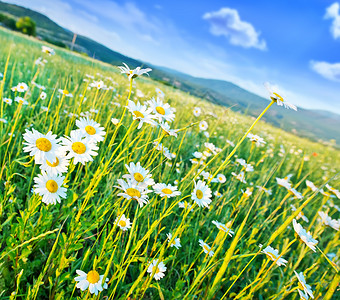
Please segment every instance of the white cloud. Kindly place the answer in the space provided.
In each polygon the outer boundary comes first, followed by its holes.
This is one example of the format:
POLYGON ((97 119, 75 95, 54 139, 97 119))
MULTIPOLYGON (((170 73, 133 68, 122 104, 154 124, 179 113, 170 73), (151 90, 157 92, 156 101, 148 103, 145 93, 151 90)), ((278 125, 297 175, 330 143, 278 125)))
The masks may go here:
POLYGON ((326 9, 325 19, 331 19, 333 20, 332 23, 330 30, 334 39, 340 38, 340 14, 339 12, 340 6, 338 2, 336 2, 334 3, 326 9))
POLYGON ((266 43, 262 38, 260 41, 260 32, 256 31, 252 24, 242 21, 237 10, 229 8, 222 8, 218 11, 205 13, 202 18, 210 22, 210 31, 213 35, 220 36, 222 35, 228 38, 231 44, 244 47, 245 48, 249 48, 253 47, 262 50, 267 50, 266 43))
POLYGON ((333 63, 335 64, 324 62, 312 61, 311 60, 310 65, 312 69, 313 70, 325 78, 333 81, 337 81, 340 82, 340 63, 333 63))

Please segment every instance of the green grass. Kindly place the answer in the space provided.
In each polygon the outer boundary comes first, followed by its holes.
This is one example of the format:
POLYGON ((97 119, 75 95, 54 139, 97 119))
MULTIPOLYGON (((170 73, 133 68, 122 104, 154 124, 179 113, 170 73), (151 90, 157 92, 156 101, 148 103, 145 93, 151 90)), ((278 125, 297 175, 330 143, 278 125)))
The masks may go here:
POLYGON ((334 263, 339 269, 339 232, 321 224, 317 212, 326 210, 333 219, 339 219, 339 212, 331 205, 339 203, 339 199, 315 194, 306 187, 305 180, 311 180, 320 188, 327 182, 336 189, 340 187, 337 175, 340 158, 339 150, 294 136, 260 121, 251 132, 264 138, 267 143, 264 147, 256 147, 246 137, 228 163, 222 164, 234 148, 226 144, 226 138, 237 143, 255 120, 150 80, 146 75, 135 79, 130 99, 143 102, 156 96, 156 86, 165 92, 165 101, 178 110, 170 128, 181 129, 177 138, 163 135, 161 129, 144 124, 140 131, 127 110, 119 128, 109 121, 113 118, 121 119, 129 92, 129 81, 117 68, 61 49, 56 49, 56 56, 47 57, 48 63, 43 67, 34 66, 34 60, 41 56, 41 42, 0 29, 0 72, 4 73, 7 66, 6 78, 1 84, 0 96, 15 99, 10 87, 24 81, 31 87, 24 97, 30 105, 7 104, 1 101, 1 118, 8 120, 7 124, 0 122, 0 225, 0 299, 91 299, 166 299, 220 299, 225 295, 225 299, 299 299, 297 280, 293 271, 303 272, 317 299, 337 299, 335 288, 339 280, 334 268, 319 251, 315 253, 295 238, 290 218, 302 209, 309 222, 298 220, 319 241, 318 246, 324 253, 335 253, 334 263), (33 179, 41 172, 33 159, 23 151, 23 134, 26 128, 34 128, 45 135, 49 130, 61 137, 76 129, 76 117, 70 117, 69 113, 79 114, 92 108, 99 110, 91 116, 105 128, 107 139, 99 144, 98 156, 84 166, 71 164, 66 177, 67 198, 55 205, 45 205, 37 194, 32 193, 33 179), (125 165, 131 162, 139 162, 151 171, 154 182, 174 184, 176 179, 181 196, 167 199, 150 192, 149 203, 139 208, 137 202, 118 197, 117 180, 127 173, 125 165), (208 157, 206 170, 213 174, 219 169, 226 177, 226 183, 209 183, 212 192, 219 191, 223 197, 213 196, 210 209, 194 205, 193 210, 179 208, 178 202, 185 201, 192 205, 191 195, 198 166, 191 163, 194 151, 205 151, 204 142, 212 143, 224 151, 208 157), (88 272, 93 269, 110 279, 108 289, 95 296, 75 288, 78 269, 88 272), (259 251, 259 244, 268 245, 268 241, 288 261, 287 266, 278 266, 259 251), (163 260, 167 268, 164 278, 156 282, 146 271, 153 258, 163 260), (115 90, 87 90, 86 74, 90 74, 110 85, 114 85, 105 77, 113 77, 115 90), (235 163, 236 156, 254 165, 254 171, 246 174, 247 184, 241 183, 230 173, 242 171, 235 163), (291 180, 295 188, 305 196, 302 200, 292 197, 286 189, 277 185, 275 177, 282 178, 292 173, 291 180), (160 141, 176 155, 169 166, 166 158, 153 148, 153 141, 160 141), (123 213, 133 222, 131 230, 123 231, 114 225, 115 218, 123 213), (226 224, 236 233, 231 237, 220 231, 212 223, 213 219, 226 224), (177 250, 169 246, 166 235, 169 231, 180 239, 182 247, 177 250), (215 253, 211 258, 205 254, 199 244, 199 238, 209 244, 215 253), (39 99, 40 91, 29 82, 33 80, 46 87, 47 99, 39 99), (209 139, 200 131, 197 122, 208 121, 209 139), (73 94, 73 98, 60 97, 57 89, 66 89, 73 94), (247 187, 255 189, 249 199, 241 194, 247 187), (197 106, 202 108, 202 115, 196 118, 191 111, 197 106), (270 197, 255 187, 264 186, 272 190, 270 197), (137 88, 146 96, 137 99, 137 88), (295 213, 290 208, 291 203, 298 209, 295 213), (217 118, 211 116, 209 112, 216 114, 217 118), (47 113, 42 106, 49 107, 47 113))

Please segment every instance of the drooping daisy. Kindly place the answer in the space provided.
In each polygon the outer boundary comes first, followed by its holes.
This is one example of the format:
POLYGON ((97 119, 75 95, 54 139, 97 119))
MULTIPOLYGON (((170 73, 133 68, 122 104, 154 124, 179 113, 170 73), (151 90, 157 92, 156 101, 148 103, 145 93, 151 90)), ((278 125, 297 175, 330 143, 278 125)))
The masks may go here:
POLYGON ((317 240, 313 239, 312 235, 308 232, 294 219, 293 220, 293 226, 295 231, 301 240, 311 249, 315 252, 316 252, 316 248, 315 246, 318 242, 317 240))
POLYGON ((151 176, 153 175, 146 169, 141 166, 140 162, 137 162, 137 164, 130 162, 130 165, 125 165, 129 173, 130 174, 122 175, 124 176, 122 177, 127 179, 133 183, 141 187, 145 188, 149 186, 153 186, 155 183, 151 176))
POLYGON ((188 205, 190 204, 186 201, 182 202, 178 202, 178 204, 179 208, 188 209, 191 211, 193 210, 193 209, 192 205, 188 205))
POLYGON ((170 184, 158 183, 153 186, 154 192, 162 197, 167 197, 169 198, 178 196, 182 193, 179 191, 177 191, 178 186, 173 186, 170 184))
POLYGON ((171 136, 177 137, 177 131, 179 130, 174 129, 170 129, 170 125, 166 122, 162 122, 159 124, 163 131, 166 135, 171 136))
POLYGON ((330 191, 340 199, 340 191, 332 187, 328 184, 326 184, 326 188, 330 191))
POLYGON ((200 107, 196 107, 193 109, 193 113, 195 117, 199 117, 201 113, 201 108, 200 107))
POLYGON ((327 213, 319 211, 318 213, 321 218, 322 222, 325 226, 328 226, 338 231, 339 231, 340 223, 340 221, 335 219, 332 219, 327 213))
POLYGON ((312 181, 306 180, 306 184, 308 188, 309 188, 314 192, 318 190, 318 189, 314 184, 312 181))
MULTIPOLYGON (((300 212, 297 216, 296 218, 298 219, 302 218, 305 222, 309 223, 309 221, 307 217, 306 217, 302 211, 300 211, 300 212)), ((290 205, 292 210, 292 211, 296 211, 296 207, 292 204, 290 205)))
POLYGON ((51 48, 43 45, 42 48, 42 52, 47 54, 51 56, 51 55, 55 55, 55 53, 54 49, 51 48))
POLYGON ((293 188, 291 188, 287 190, 292 194, 292 195, 298 199, 303 199, 303 198, 302 194, 295 189, 293 188))
POLYGON ((267 81, 264 85, 268 92, 271 99, 277 103, 277 105, 282 106, 283 106, 288 109, 290 109, 289 108, 294 110, 297 111, 297 107, 294 105, 284 100, 282 96, 281 96, 275 91, 273 86, 271 86, 267 81))
POLYGON ((113 125, 117 126, 119 124, 120 120, 115 118, 112 118, 111 121, 113 125))
POLYGON ((156 259, 152 261, 152 262, 149 266, 147 270, 148 274, 149 272, 151 277, 153 272, 154 274, 153 278, 157 280, 159 280, 165 276, 164 272, 167 270, 167 266, 166 268, 165 265, 163 261, 162 261, 158 263, 158 259, 156 259))
POLYGON ((246 200, 248 198, 252 195, 253 189, 253 187, 249 188, 251 187, 247 187, 245 191, 241 190, 243 194, 243 196, 246 200))
POLYGON ((208 208, 209 208, 209 204, 210 204, 212 200, 211 201, 212 194, 211 190, 206 184, 206 183, 200 180, 196 183, 197 182, 194 182, 195 186, 193 191, 191 195, 191 199, 196 202, 198 206, 202 207, 204 206, 208 208))
POLYGON ((288 180, 290 179, 287 178, 276 178, 277 184, 283 187, 284 187, 288 190, 290 190, 292 188, 291 184, 288 180))
MULTIPOLYGON (((181 246, 180 242, 180 238, 174 238, 174 239, 170 245, 170 247, 176 247, 174 248, 179 249, 181 246)), ((167 234, 168 242, 170 243, 172 239, 172 234, 170 233, 167 234)))
POLYGON ((303 291, 302 292, 299 288, 298 290, 299 294, 301 300, 308 300, 309 299, 309 295, 303 291))
POLYGON ((233 142, 227 139, 226 141, 230 146, 234 147, 235 145, 233 142))
POLYGON ((134 120, 138 120, 139 122, 138 127, 136 128, 140 129, 142 127, 143 123, 147 123, 153 125, 154 127, 157 123, 153 120, 154 116, 151 114, 152 110, 151 108, 147 108, 147 106, 143 105, 138 102, 136 103, 130 100, 129 99, 127 107, 126 108, 130 111, 132 115, 134 120))
POLYGON ((137 68, 132 70, 124 63, 123 63, 125 67, 121 66, 118 67, 121 71, 122 74, 126 74, 130 81, 131 80, 135 78, 144 74, 149 74, 147 73, 153 70, 151 68, 141 69, 141 67, 137 67, 137 68))
POLYGON ((56 202, 61 202, 60 198, 66 198, 66 193, 67 189, 62 186, 65 177, 58 174, 56 175, 49 174, 44 171, 34 178, 35 185, 34 186, 34 191, 42 197, 42 202, 49 204, 56 204, 56 202))
POLYGON ((172 109, 168 103, 163 103, 163 101, 161 99, 157 98, 158 99, 152 98, 152 99, 148 101, 148 103, 154 114, 154 117, 160 122, 164 121, 168 122, 172 122, 175 118, 175 113, 174 115, 175 110, 173 107, 172 109))
POLYGON ((43 171, 45 171, 49 174, 54 175, 66 173, 68 170, 69 160, 62 154, 57 153, 56 156, 56 161, 53 163, 52 163, 47 160, 41 162, 40 169, 43 171))
POLYGON ((272 246, 267 246, 266 248, 261 251, 263 253, 267 255, 267 257, 274 261, 276 261, 276 264, 279 266, 284 265, 285 267, 287 262, 289 262, 281 257, 279 258, 280 255, 278 250, 271 247, 272 246))
POLYGON ((12 99, 8 98, 3 98, 3 102, 5 102, 7 104, 11 105, 12 103, 12 99))
POLYGON ((151 191, 137 185, 129 180, 126 183, 126 181, 122 179, 118 179, 117 181, 119 185, 119 186, 116 187, 118 188, 124 191, 124 192, 119 193, 118 196, 121 196, 129 200, 132 199, 136 200, 139 204, 141 208, 143 205, 148 203, 148 196, 147 194, 151 191))
POLYGON ((298 278, 299 284, 298 284, 300 289, 304 290, 304 291, 307 295, 308 293, 310 297, 314 299, 313 293, 310 285, 307 284, 305 278, 303 274, 303 272, 297 273, 294 269, 294 272, 297 278, 298 278))
POLYGON ((201 239, 199 240, 199 244, 203 249, 204 253, 206 253, 210 256, 213 256, 214 254, 214 252, 210 249, 212 248, 201 239))
POLYGON ((256 186, 257 188, 264 192, 268 195, 272 195, 272 191, 271 190, 261 186, 256 186))
POLYGON ((202 131, 206 131, 208 128, 208 123, 205 121, 201 121, 199 124, 199 129, 202 131))
POLYGON ((14 101, 19 103, 23 105, 28 105, 28 101, 27 101, 23 98, 19 96, 16 96, 14 101))
POLYGON ((86 273, 80 270, 76 270, 76 272, 79 276, 75 277, 74 280, 78 282, 76 286, 78 288, 82 290, 80 291, 84 291, 88 288, 91 294, 99 295, 97 294, 107 288, 108 288, 107 282, 110 280, 107 277, 104 284, 102 283, 104 275, 99 275, 99 273, 95 270, 91 270, 90 272, 86 273))
POLYGON ((93 156, 99 155, 95 151, 99 149, 96 145, 94 141, 89 140, 88 138, 84 138, 83 134, 79 131, 74 130, 70 132, 70 137, 66 137, 62 138, 62 146, 60 150, 69 153, 65 156, 69 159, 74 158, 73 164, 77 164, 79 162, 84 165, 89 161, 93 161, 93 156))
POLYGON ((56 162, 56 153, 60 148, 58 141, 57 136, 50 131, 45 135, 32 128, 32 132, 27 129, 23 135, 25 142, 23 143, 25 146, 23 149, 24 152, 29 152, 30 156, 34 156, 36 164, 41 164, 47 160, 52 163, 56 162))
POLYGON ((232 172, 232 175, 238 180, 243 183, 246 183, 245 177, 245 173, 242 171, 238 174, 237 174, 234 172, 232 172))
POLYGON ((229 236, 233 236, 234 232, 230 229, 224 224, 214 220, 214 221, 211 222, 218 228, 218 229, 227 233, 228 233, 229 236))
POLYGON ((118 226, 124 231, 125 231, 131 228, 131 223, 129 218, 126 218, 124 214, 121 216, 116 218, 115 223, 118 226))
POLYGON ((81 118, 78 120, 76 120, 76 125, 85 137, 87 137, 90 141, 99 142, 103 141, 106 133, 103 126, 102 128, 99 123, 96 122, 88 117, 85 118, 81 118))

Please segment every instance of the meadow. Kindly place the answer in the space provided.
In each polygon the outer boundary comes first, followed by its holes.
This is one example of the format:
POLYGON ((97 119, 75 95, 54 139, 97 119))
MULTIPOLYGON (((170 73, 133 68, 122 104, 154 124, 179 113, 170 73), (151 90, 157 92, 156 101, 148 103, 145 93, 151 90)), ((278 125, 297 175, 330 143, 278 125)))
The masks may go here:
MULTIPOLYGON (((339 283, 340 253, 339 240, 340 212, 339 174, 340 152, 329 145, 318 144, 273 127, 265 123, 213 104, 152 80, 145 74, 118 68, 54 46, 54 52, 41 46, 50 46, 33 39, 0 28, 0 179, 0 299, 285 299, 340 299, 339 283)), ((277 105, 281 100, 268 96, 268 105, 277 105)))

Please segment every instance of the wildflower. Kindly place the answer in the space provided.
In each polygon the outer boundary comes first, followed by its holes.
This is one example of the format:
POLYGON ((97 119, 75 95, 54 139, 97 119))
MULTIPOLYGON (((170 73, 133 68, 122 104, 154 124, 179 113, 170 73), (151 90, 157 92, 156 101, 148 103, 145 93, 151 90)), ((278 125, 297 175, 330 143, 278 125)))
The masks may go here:
POLYGON ((99 149, 95 144, 94 140, 89 140, 88 138, 84 138, 83 134, 79 131, 71 131, 70 137, 62 138, 62 145, 61 150, 69 153, 65 156, 68 158, 74 158, 74 164, 77 164, 79 162, 84 165, 89 161, 93 161, 93 156, 99 155, 95 151, 99 149))
POLYGON ((220 192, 216 191, 215 190, 214 194, 216 197, 221 198, 222 196, 222 194, 220 192))
POLYGON ((161 151, 163 152, 164 156, 170 160, 173 158, 173 154, 171 153, 170 152, 168 148, 162 145, 162 143, 154 142, 154 143, 156 150, 161 151))
POLYGON ((121 216, 116 218, 115 223, 117 225, 124 231, 125 231, 131 228, 131 223, 129 218, 126 218, 124 214, 121 216))
MULTIPOLYGON (((176 247, 174 248, 179 249, 181 246, 180 242, 180 238, 175 238, 170 245, 170 247, 176 247)), ((172 238, 172 234, 170 233, 168 233, 167 236, 169 243, 171 242, 172 238)))
POLYGON ((47 54, 51 56, 51 55, 55 55, 55 53, 54 49, 51 48, 46 46, 42 46, 42 52, 47 54))
POLYGON ((193 110, 193 113, 195 117, 199 117, 201 113, 201 108, 197 107, 196 106, 193 110))
POLYGON ((327 213, 319 211, 318 213, 321 218, 323 224, 327 226, 331 227, 336 230, 339 231, 340 223, 340 221, 335 219, 332 219, 327 213))
POLYGON ((34 178, 35 185, 34 186, 34 191, 39 194, 42 198, 42 202, 49 204, 56 204, 56 202, 60 202, 60 198, 66 198, 66 193, 67 189, 62 186, 65 177, 58 174, 56 175, 49 174, 44 171, 34 178))
POLYGON ((289 182, 287 177, 282 179, 280 178, 276 178, 277 184, 283 187, 284 187, 289 190, 292 189, 291 183, 289 182))
POLYGON ((308 180, 306 180, 306 184, 308 188, 309 188, 314 192, 318 190, 318 189, 314 184, 314 183, 308 180))
POLYGON ((299 294, 301 300, 308 300, 309 298, 308 294, 303 291, 302 292, 299 288, 298 290, 299 294))
POLYGON ((235 145, 233 142, 227 139, 226 141, 230 146, 234 147, 235 145))
POLYGON ((39 58, 35 60, 34 64, 37 65, 44 66, 47 62, 47 60, 42 58, 43 57, 39 57, 39 58))
POLYGON ((162 122, 159 124, 163 131, 166 135, 171 136, 177 137, 177 131, 179 130, 171 129, 170 130, 170 125, 166 122, 162 122))
POLYGON ((277 105, 282 106, 286 107, 285 108, 289 109, 289 108, 294 110, 297 111, 297 110, 296 106, 292 104, 285 101, 282 96, 280 96, 275 90, 274 92, 273 86, 272 86, 267 82, 264 84, 269 94, 271 99, 277 103, 277 105))
POLYGON ((126 183, 126 181, 122 179, 118 179, 117 181, 119 185, 119 186, 116 187, 124 191, 120 193, 119 192, 118 196, 121 196, 129 200, 132 199, 136 200, 139 204, 140 207, 143 207, 143 205, 148 203, 148 198, 147 194, 151 191, 146 189, 133 183, 133 182, 129 180, 126 183))
POLYGON ((119 124, 120 120, 115 118, 111 118, 111 123, 112 121, 113 125, 117 126, 119 124))
POLYGON ((307 284, 305 278, 303 274, 303 272, 297 273, 294 269, 294 272, 297 278, 298 278, 299 284, 299 288, 303 290, 304 290, 305 293, 310 295, 310 297, 314 299, 313 293, 310 285, 307 284))
POLYGON ((86 274, 86 273, 80 270, 76 270, 76 272, 79 276, 75 277, 74 280, 78 282, 76 286, 78 288, 82 290, 80 291, 84 291, 88 288, 91 294, 99 295, 98 294, 98 292, 100 292, 108 288, 107 282, 110 280, 107 277, 104 284, 102 283, 104 275, 99 275, 99 274, 96 270, 92 270, 86 274))
POLYGON ((105 134, 104 127, 101 127, 99 123, 98 123, 93 120, 89 119, 89 117, 85 117, 87 118, 81 118, 78 120, 76 120, 76 125, 79 129, 83 135, 85 137, 89 139, 90 141, 99 142, 103 141, 104 139, 105 134))
POLYGON ((3 102, 5 102, 7 104, 11 105, 12 103, 12 99, 8 98, 3 98, 3 102))
MULTIPOLYGON (((299 211, 301 212, 297 215, 297 219, 298 219, 302 218, 305 222, 309 223, 309 221, 307 217, 306 217, 302 211, 299 211)), ((296 211, 296 207, 295 206, 291 204, 290 206, 291 206, 292 211, 296 211)))
POLYGON ((218 174, 217 177, 212 180, 212 182, 218 182, 222 184, 226 182, 226 178, 225 175, 221 174, 218 174))
POLYGON ((272 191, 271 190, 261 186, 256 186, 257 188, 264 192, 268 195, 272 195, 272 191))
POLYGON ((332 187, 328 184, 326 184, 326 188, 330 191, 340 199, 340 191, 332 187))
POLYGON ((201 121, 199 124, 199 129, 202 131, 206 131, 208 128, 208 123, 205 121, 201 121))
POLYGON ((2 118, 0 118, 0 122, 4 123, 5 124, 9 123, 8 122, 6 119, 2 118))
POLYGON ((28 105, 28 100, 27 102, 24 98, 17 96, 14 101, 24 105, 28 105))
POLYGON ((40 169, 43 171, 47 172, 48 174, 55 175, 65 173, 68 171, 69 160, 62 154, 56 154, 56 159, 54 163, 52 163, 47 160, 41 162, 40 169))
POLYGON ((58 143, 59 141, 54 134, 50 131, 45 135, 42 134, 33 128, 31 133, 27 128, 23 136, 25 142, 23 143, 25 146, 23 149, 24 152, 29 152, 30 156, 34 156, 36 164, 41 164, 47 160, 52 163, 56 162, 56 151, 60 147, 58 143))
POLYGON ((335 198, 335 196, 329 192, 325 191, 322 189, 318 190, 320 191, 320 193, 326 197, 333 198, 335 198))
POLYGON ((260 136, 249 133, 247 136, 250 140, 252 142, 256 144, 256 146, 263 146, 265 143, 266 145, 266 143, 263 138, 260 137, 260 136))
POLYGON ((23 82, 19 83, 16 87, 16 91, 19 92, 26 92, 28 89, 28 87, 26 83, 23 82))
POLYGON ((246 189, 246 191, 241 190, 243 193, 243 197, 247 199, 248 198, 252 195, 253 187, 249 188, 248 186, 246 189))
POLYGON ((182 202, 178 202, 179 209, 180 208, 189 209, 189 211, 192 211, 193 209, 192 205, 188 205, 190 204, 186 201, 182 202))
POLYGON ((126 74, 130 81, 131 80, 135 78, 144 74, 149 74, 147 73, 153 70, 151 68, 141 69, 141 67, 137 67, 136 69, 132 70, 124 63, 123 63, 125 67, 121 66, 118 67, 120 70, 122 74, 126 74))
POLYGON ((243 171, 241 172, 238 174, 237 174, 234 172, 232 172, 232 175, 238 180, 243 183, 246 183, 245 178, 245 174, 243 171))
POLYGON ((155 89, 155 90, 159 98, 160 97, 162 99, 163 99, 165 95, 163 91, 158 88, 155 89))
POLYGON ((152 110, 152 111, 155 115, 154 117, 160 122, 164 121, 171 122, 174 120, 175 116, 174 111, 175 113, 175 109, 170 107, 171 106, 167 103, 163 103, 163 101, 158 98, 156 101, 153 97, 152 99, 148 101, 148 103, 150 106, 152 110))
POLYGON ((247 163, 244 159, 238 159, 240 158, 236 159, 236 162, 240 164, 242 166, 243 166, 245 172, 252 172, 254 171, 254 167, 252 165, 247 163))
POLYGON ((263 253, 267 255, 267 257, 274 261, 276 261, 276 264, 279 266, 283 265, 286 266, 286 264, 288 261, 280 257, 280 259, 279 256, 280 256, 278 250, 271 247, 272 246, 267 246, 266 248, 261 251, 263 253))
POLYGON ((214 221, 211 222, 218 228, 218 229, 223 231, 227 233, 228 233, 229 236, 233 236, 234 232, 230 229, 224 224, 214 220, 214 221))
POLYGON ((106 86, 102 80, 98 81, 95 81, 89 84, 90 87, 94 87, 98 89, 98 90, 101 89, 106 88, 106 86))
POLYGON ((44 92, 41 92, 40 97, 42 100, 45 100, 47 96, 48 95, 44 92))
POLYGON ((152 110, 152 108, 147 108, 147 106, 145 105, 141 105, 138 101, 137 104, 130 100, 129 99, 127 107, 126 105, 126 107, 132 114, 134 120, 138 120, 139 122, 138 128, 139 130, 142 126, 144 122, 150 124, 154 126, 156 124, 154 120, 153 121, 154 116, 151 114, 152 110))
POLYGON ((303 199, 303 198, 302 194, 295 189, 293 188, 291 188, 287 190, 289 191, 289 192, 298 199, 303 199))
POLYGON ((293 226, 296 233, 303 242, 311 249, 315 252, 316 247, 315 246, 318 242, 317 240, 313 239, 313 238, 309 232, 305 232, 307 231, 294 219, 293 220, 293 226))
POLYGON ((164 272, 168 269, 165 266, 164 262, 162 262, 162 261, 158 263, 158 259, 156 259, 152 261, 152 262, 149 266, 147 270, 148 274, 149 272, 151 277, 153 272, 154 274, 154 279, 159 280, 165 276, 164 272))
POLYGON ((68 90, 64 89, 65 90, 59 89, 58 88, 58 92, 67 97, 68 97, 72 98, 73 96, 68 90))
POLYGON ((131 162, 129 166, 125 165, 129 173, 130 174, 123 175, 123 178, 125 178, 137 185, 144 188, 151 186, 155 184, 154 180, 151 178, 152 174, 149 174, 149 170, 146 169, 141 166, 140 162, 135 163, 131 162))
POLYGON ((210 256, 213 256, 214 254, 214 252, 210 249, 212 248, 201 239, 199 240, 199 244, 203 249, 204 253, 206 253, 210 256))
POLYGON ((197 183, 195 182, 194 181, 195 187, 191 195, 191 199, 195 201, 196 202, 198 206, 202 207, 204 206, 208 208, 209 208, 209 205, 211 202, 212 193, 210 188, 206 185, 206 183, 200 180, 197 183))
POLYGON ((177 186, 173 186, 170 184, 167 185, 163 183, 158 183, 153 186, 154 192, 162 197, 167 197, 169 198, 178 196, 182 193, 179 191, 177 191, 177 186))

